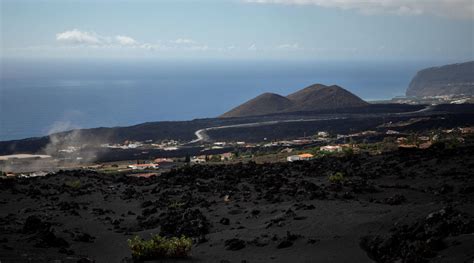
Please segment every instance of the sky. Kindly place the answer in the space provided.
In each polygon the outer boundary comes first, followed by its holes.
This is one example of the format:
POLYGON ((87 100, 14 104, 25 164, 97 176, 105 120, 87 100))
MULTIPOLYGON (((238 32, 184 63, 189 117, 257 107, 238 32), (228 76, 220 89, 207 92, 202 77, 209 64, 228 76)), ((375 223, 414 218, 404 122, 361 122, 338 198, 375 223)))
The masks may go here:
POLYGON ((174 0, 129 0, 1 0, 1 36, 0 58, 81 58, 92 59, 99 58, 228 59, 295 59, 328 60, 362 59, 367 60, 427 60, 432 59, 465 61, 474 59, 474 1, 470 0, 208 0, 196 1, 174 0))

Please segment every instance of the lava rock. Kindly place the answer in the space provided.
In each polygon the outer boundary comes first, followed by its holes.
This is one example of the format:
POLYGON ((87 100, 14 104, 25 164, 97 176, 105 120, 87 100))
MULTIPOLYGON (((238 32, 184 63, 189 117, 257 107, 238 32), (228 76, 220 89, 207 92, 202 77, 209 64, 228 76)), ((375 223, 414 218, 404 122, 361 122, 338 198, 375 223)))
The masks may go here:
POLYGON ((242 239, 232 238, 234 239, 229 239, 225 241, 225 246, 227 250, 230 250, 235 251, 240 250, 246 247, 245 246, 245 241, 241 240, 242 239))
POLYGON ((223 225, 229 225, 230 223, 230 219, 223 217, 219 222, 223 225))

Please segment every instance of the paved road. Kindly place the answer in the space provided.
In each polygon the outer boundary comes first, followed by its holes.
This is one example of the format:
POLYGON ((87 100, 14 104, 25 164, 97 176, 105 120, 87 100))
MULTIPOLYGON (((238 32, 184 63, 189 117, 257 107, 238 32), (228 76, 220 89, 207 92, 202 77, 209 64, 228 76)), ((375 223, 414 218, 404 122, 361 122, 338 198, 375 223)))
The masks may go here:
MULTIPOLYGON (((283 123, 316 121, 329 120, 343 119, 347 119, 349 117, 329 117, 325 118, 302 119, 280 120, 249 123, 230 125, 211 127, 198 130, 194 133, 197 138, 189 142, 188 144, 196 143, 202 141, 210 141, 210 136, 205 132, 212 130, 231 128, 242 127, 255 127, 283 123)), ((430 105, 420 110, 411 112, 395 113, 391 113, 387 115, 409 115, 419 113, 426 112, 434 108, 430 105)))
POLYGON ((347 117, 334 117, 330 118, 323 118, 303 119, 281 120, 270 121, 250 123, 238 124, 213 127, 206 128, 198 130, 194 133, 197 138, 189 142, 190 143, 194 143, 202 141, 209 141, 210 139, 209 135, 205 132, 212 130, 231 128, 244 127, 254 127, 270 125, 282 123, 301 122, 315 121, 330 120, 340 119, 344 119, 347 117))

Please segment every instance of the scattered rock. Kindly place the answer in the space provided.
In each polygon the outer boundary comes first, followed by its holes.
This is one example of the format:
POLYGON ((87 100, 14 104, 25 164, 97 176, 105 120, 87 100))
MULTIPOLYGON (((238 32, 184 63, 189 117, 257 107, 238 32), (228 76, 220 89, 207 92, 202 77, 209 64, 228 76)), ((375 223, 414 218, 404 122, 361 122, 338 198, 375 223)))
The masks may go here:
POLYGON ((87 233, 80 233, 76 235, 75 234, 74 241, 89 243, 95 242, 94 241, 95 239, 96 238, 87 233))
POLYGON ((437 251, 445 247, 443 239, 449 236, 456 236, 462 234, 472 233, 474 230, 474 220, 469 216, 447 207, 436 212, 430 213, 426 218, 420 219, 410 225, 400 225, 393 228, 388 236, 366 236, 361 239, 360 245, 372 259, 378 262, 427 262, 436 255, 437 251))
POLYGON ((281 249, 289 247, 293 245, 293 242, 289 240, 284 240, 280 242, 277 247, 279 249, 281 249))
POLYGON ((230 223, 230 219, 223 217, 219 222, 223 225, 229 225, 230 223))
POLYGON ((199 237, 203 239, 205 235, 209 233, 210 225, 209 221, 202 213, 199 209, 195 209, 177 210, 171 209, 164 215, 161 221, 163 222, 161 225, 161 235, 166 236, 180 236, 184 235, 188 237, 199 237))
POLYGON ((386 204, 393 205, 399 205, 405 202, 406 202, 406 197, 403 195, 399 194, 395 194, 394 196, 384 199, 384 201, 382 201, 386 204))
POLYGON ((225 246, 227 250, 230 250, 235 251, 243 249, 246 245, 245 246, 245 241, 235 238, 231 239, 229 239, 225 241, 225 246))

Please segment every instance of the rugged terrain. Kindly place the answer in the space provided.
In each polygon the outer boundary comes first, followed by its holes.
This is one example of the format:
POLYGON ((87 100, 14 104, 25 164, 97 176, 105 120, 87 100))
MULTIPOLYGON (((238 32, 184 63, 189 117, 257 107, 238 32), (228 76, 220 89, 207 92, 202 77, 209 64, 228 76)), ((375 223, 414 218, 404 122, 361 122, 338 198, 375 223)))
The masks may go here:
MULTIPOLYGON (((257 123, 273 121, 277 122, 291 120, 301 120, 301 122, 292 121, 290 125, 279 125, 284 129, 276 130, 270 125, 263 125, 251 128, 258 131, 258 136, 252 133, 246 132, 239 133, 238 139, 247 141, 260 140, 264 137, 273 138, 299 138, 305 133, 309 135, 319 130, 332 130, 346 134, 352 132, 351 130, 374 129, 379 125, 391 119, 408 118, 437 115, 445 118, 438 119, 430 125, 449 128, 464 125, 470 126, 474 124, 472 116, 474 109, 473 104, 455 105, 450 104, 428 107, 424 105, 389 104, 370 104, 364 107, 317 110, 319 111, 286 112, 271 114, 263 116, 254 116, 235 118, 224 118, 198 119, 190 121, 175 121, 153 122, 126 127, 121 127, 82 129, 63 132, 41 137, 10 141, 0 141, 0 155, 20 153, 49 153, 48 150, 52 151, 65 148, 69 145, 98 147, 103 143, 122 143, 127 140, 136 141, 158 141, 170 139, 186 142, 196 139, 195 132, 201 129, 250 123, 257 123), (346 125, 338 127, 341 123, 340 117, 347 118, 352 126, 346 125), (307 119, 319 119, 328 121, 308 123, 307 119)), ((219 133, 217 140, 236 140, 234 129, 221 129, 212 133, 219 133)), ((425 128, 421 125, 414 127, 413 131, 417 132, 425 128)))
POLYGON ((458 148, 438 143, 426 150, 402 150, 376 155, 348 155, 341 157, 325 157, 307 162, 263 164, 199 165, 173 170, 158 177, 134 178, 121 174, 102 174, 86 170, 60 172, 43 177, 26 179, 12 178, 0 180, 0 258, 2 262, 85 262, 130 262, 130 254, 126 240, 137 234, 147 239, 152 232, 167 236, 185 235, 195 239, 191 259, 184 262, 292 262, 472 262, 474 237, 474 147, 469 139, 458 148))
POLYGON ((406 95, 410 97, 424 97, 462 95, 474 95, 474 61, 461 63, 429 68, 419 71, 412 80, 407 90, 406 95))

